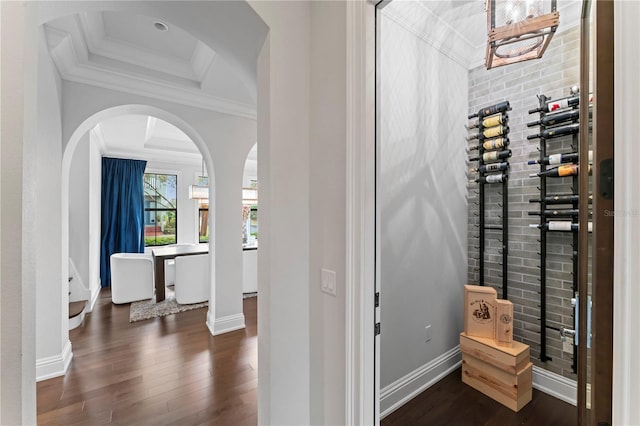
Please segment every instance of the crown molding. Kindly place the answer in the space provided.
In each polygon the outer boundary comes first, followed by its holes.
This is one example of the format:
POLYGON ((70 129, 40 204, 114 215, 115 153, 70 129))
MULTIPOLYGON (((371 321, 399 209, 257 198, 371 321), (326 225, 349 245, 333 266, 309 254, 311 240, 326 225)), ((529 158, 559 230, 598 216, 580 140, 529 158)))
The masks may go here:
MULTIPOLYGON (((47 40, 53 60, 62 79, 69 81, 171 102, 255 120, 257 116, 256 106, 208 94, 200 89, 199 83, 193 80, 185 82, 170 81, 145 74, 141 69, 139 73, 132 70, 120 70, 95 61, 101 56, 90 53, 81 31, 70 32, 47 25, 46 30, 47 40)), ((198 66, 199 72, 205 75, 215 55, 207 55, 201 47, 192 59, 198 66)), ((80 18, 76 17, 76 24, 80 25, 80 18)))

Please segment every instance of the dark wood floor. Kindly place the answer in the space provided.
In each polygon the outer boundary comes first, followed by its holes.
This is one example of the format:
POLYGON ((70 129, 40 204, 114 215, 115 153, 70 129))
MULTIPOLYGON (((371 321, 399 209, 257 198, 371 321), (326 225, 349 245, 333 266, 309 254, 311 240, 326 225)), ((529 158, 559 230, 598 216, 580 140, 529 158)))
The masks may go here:
POLYGON ((82 326, 70 332, 74 355, 68 375, 37 383, 38 425, 209 425, 257 425, 257 298, 244 299, 246 329, 212 337, 205 324, 207 307, 164 317, 129 324, 129 305, 112 305, 109 291, 103 292, 93 312, 87 316, 82 326))
POLYGON ((555 398, 534 389, 532 401, 524 407, 517 413, 461 382, 461 370, 458 369, 445 378, 416 397, 402 407, 390 414, 381 421, 381 426, 393 426, 428 425, 432 426, 447 425, 492 425, 499 426, 522 425, 549 426, 553 425, 564 426, 577 424, 575 407, 555 398))

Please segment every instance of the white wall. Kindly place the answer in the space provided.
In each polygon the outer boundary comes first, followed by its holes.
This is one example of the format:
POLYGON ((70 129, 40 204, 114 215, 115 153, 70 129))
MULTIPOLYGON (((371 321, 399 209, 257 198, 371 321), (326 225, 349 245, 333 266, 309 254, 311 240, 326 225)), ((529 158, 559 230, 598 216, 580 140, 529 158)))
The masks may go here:
POLYGON ((310 234, 309 307, 310 311, 311 423, 318 425, 334 425, 343 424, 345 420, 345 394, 344 379, 346 372, 345 355, 346 295, 345 287, 346 229, 346 29, 346 2, 312 2, 311 7, 311 44, 310 49, 311 63, 310 86, 311 92, 310 117, 310 151, 309 160, 310 184, 309 198, 310 234), (335 271, 337 292, 335 297, 321 292, 321 267, 335 271))
POLYGON ((251 1, 251 5, 270 28, 269 35, 258 61, 258 154, 260 193, 260 250, 258 262, 258 328, 259 342, 258 355, 259 375, 258 424, 310 424, 310 398, 309 273, 309 141, 310 5, 306 2, 273 2, 251 1))
POLYGON ((640 16, 640 2, 614 2, 614 7, 615 102, 615 170, 614 265, 614 342, 613 365, 613 424, 637 424, 640 420, 640 365, 637 360, 640 349, 640 311, 636 308, 640 297, 638 278, 640 274, 640 242, 637 237, 640 233, 640 195, 638 188, 640 173, 637 163, 640 153, 636 138, 640 130, 640 105, 637 100, 640 95, 640 85, 637 77, 640 65, 640 28, 637 23, 640 16))
POLYGON ((35 11, 33 5, 15 2, 0 2, 2 67, 0 92, 2 105, 1 114, 0 198, 2 206, 0 228, 1 243, 0 256, 0 341, 2 353, 0 359, 0 424, 36 424, 35 359, 35 280, 31 272, 26 276, 24 271, 33 266, 29 253, 23 255, 23 249, 32 249, 29 241, 23 241, 23 237, 28 233, 28 219, 33 219, 33 212, 23 212, 28 208, 33 208, 33 193, 23 199, 23 189, 33 188, 24 181, 31 171, 23 154, 31 154, 35 145, 36 105, 35 81, 37 45, 35 22, 35 11))
MULTIPOLYGON (((466 281, 467 261, 467 194, 465 134, 467 103, 467 70, 392 20, 384 8, 381 20, 380 69, 380 177, 378 192, 380 197, 381 223, 380 283, 381 289, 381 412, 385 411, 407 396, 405 392, 434 378, 429 374, 441 374, 445 370, 429 372, 429 363, 457 346, 462 325, 462 289, 466 281), (431 324, 432 340, 425 343, 425 328, 431 324)), ((453 357, 439 369, 452 367, 460 359, 453 357)), ((398 8, 406 6, 400 2, 387 6, 398 8)))
MULTIPOLYGON (((75 265, 78 273, 80 282, 84 287, 88 288, 90 276, 89 272, 90 260, 90 241, 89 234, 91 229, 90 218, 90 181, 92 177, 90 173, 90 147, 91 143, 89 133, 86 133, 82 138, 73 155, 70 173, 69 184, 69 256, 75 265)), ((96 226, 101 226, 99 221, 96 226)), ((51 226, 56 226, 52 222, 51 226)))
POLYGON ((89 161, 89 229, 88 233, 89 239, 89 280, 87 284, 90 288, 92 300, 91 310, 101 288, 100 271, 101 220, 101 194, 102 156, 101 147, 90 132, 89 161))
POLYGON ((37 240, 34 250, 36 257, 36 349, 36 378, 41 379, 55 376, 65 373, 71 359, 71 348, 68 336, 68 274, 63 273, 62 263, 68 261, 60 246, 61 236, 61 167, 62 157, 61 134, 60 81, 49 55, 44 34, 40 27, 38 50, 38 73, 37 77, 38 99, 37 141, 31 160, 37 168, 33 175, 35 187, 27 193, 35 195, 37 202, 35 224, 33 237, 37 240))

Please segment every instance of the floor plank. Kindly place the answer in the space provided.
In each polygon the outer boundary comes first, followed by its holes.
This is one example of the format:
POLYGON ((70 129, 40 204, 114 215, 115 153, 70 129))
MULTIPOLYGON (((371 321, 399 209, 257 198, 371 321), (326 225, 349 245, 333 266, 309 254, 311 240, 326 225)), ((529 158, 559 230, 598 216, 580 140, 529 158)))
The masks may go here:
POLYGON ((534 389, 532 401, 516 413, 467 385, 461 382, 461 368, 457 370, 411 400, 406 404, 390 414, 381 421, 381 426, 442 425, 493 425, 497 426, 524 425, 557 425, 568 426, 577 424, 577 417, 576 407, 534 389))
POLYGON ((212 337, 205 324, 207 307, 161 318, 129 323, 129 305, 112 305, 109 290, 103 290, 93 312, 86 317, 83 324, 69 333, 74 355, 70 369, 66 376, 37 383, 38 413, 38 425, 161 425, 168 424, 191 425, 257 425, 257 297, 243 300, 246 329, 212 337))

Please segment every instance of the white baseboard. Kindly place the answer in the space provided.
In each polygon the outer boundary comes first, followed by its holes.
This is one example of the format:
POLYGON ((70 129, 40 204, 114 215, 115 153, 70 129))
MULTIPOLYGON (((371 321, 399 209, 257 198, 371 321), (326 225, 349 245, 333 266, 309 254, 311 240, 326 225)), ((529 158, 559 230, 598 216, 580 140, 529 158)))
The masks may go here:
POLYGON ((91 291, 91 299, 88 307, 87 312, 92 312, 99 297, 101 291, 101 287, 99 286, 98 286, 96 291, 91 291))
POLYGON ((460 366, 461 362, 461 353, 458 345, 433 360, 387 386, 381 390, 380 399, 380 418, 382 419, 431 386, 460 366))
POLYGON ((61 354, 36 360, 36 381, 40 381, 56 377, 65 375, 71 362, 73 356, 71 343, 68 339, 61 354))
POLYGON ((211 334, 214 336, 246 328, 245 327, 245 318, 243 313, 237 314, 215 319, 211 317, 212 310, 209 310, 207 317, 207 326, 211 334))
POLYGON ((546 370, 534 365, 532 374, 533 388, 534 388, 575 406, 577 403, 577 385, 576 381, 564 377, 560 375, 546 370))

